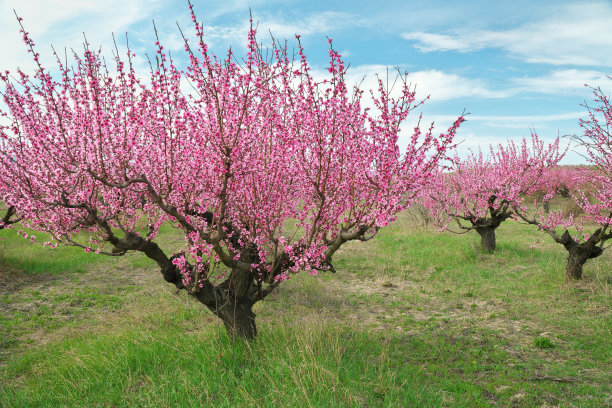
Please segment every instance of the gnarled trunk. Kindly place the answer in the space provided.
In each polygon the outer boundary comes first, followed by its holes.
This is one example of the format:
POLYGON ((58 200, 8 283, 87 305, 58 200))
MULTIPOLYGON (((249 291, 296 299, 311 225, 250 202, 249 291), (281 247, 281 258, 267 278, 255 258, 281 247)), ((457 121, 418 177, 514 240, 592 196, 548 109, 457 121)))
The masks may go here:
POLYGON ((496 248, 496 244, 495 229, 498 227, 489 226, 484 227, 477 227, 476 230, 481 238, 481 243, 480 247, 483 252, 494 252, 496 248))
POLYGON ((587 239, 581 242, 572 236, 567 229, 559 236, 555 230, 555 226, 551 227, 543 225, 534 218, 530 219, 518 212, 518 216, 529 224, 536 225, 542 230, 549 234, 556 242, 563 245, 568 252, 566 268, 566 282, 582 279, 583 266, 588 259, 596 258, 602 254, 604 249, 604 243, 608 240, 612 238, 612 234, 606 232, 609 226, 607 225, 599 228, 589 235, 587 239))
POLYGON ((233 270, 229 278, 218 285, 214 285, 206 279, 198 284, 194 283, 188 286, 184 285, 179 271, 173 263, 173 259, 183 255, 178 253, 169 259, 156 243, 145 240, 131 233, 125 239, 115 241, 115 247, 119 250, 135 249, 142 252, 151 259, 155 260, 160 267, 162 275, 166 281, 173 284, 179 289, 185 290, 204 305, 222 320, 229 335, 241 337, 247 339, 252 339, 256 337, 257 333, 255 321, 255 314, 252 309, 255 302, 261 298, 261 291, 257 288, 251 275, 247 272, 233 270))
POLYGON ((596 245, 600 242, 602 230, 600 228, 586 240, 582 243, 576 242, 570 235, 568 231, 563 232, 565 233, 556 241, 563 244, 569 254, 568 256, 566 268, 566 282, 573 280, 578 280, 582 279, 583 266, 587 260, 600 256, 603 252, 603 248, 596 245))
POLYGON ((583 266, 589 258, 590 259, 595 258, 601 255, 603 251, 602 248, 594 245, 589 245, 588 240, 587 243, 570 246, 565 245, 569 253, 566 268, 566 281, 577 280, 582 279, 583 266))
POLYGON ((223 322, 227 331, 230 336, 235 336, 247 339, 252 339, 256 337, 257 331, 255 321, 256 314, 252 311, 253 304, 247 299, 243 299, 239 300, 235 298, 233 303, 231 299, 227 299, 227 301, 216 310, 209 307, 223 322))
POLYGON ((0 221, 0 230, 12 224, 19 222, 22 218, 16 219, 12 219, 16 212, 16 210, 14 206, 9 206, 4 216, 0 221))
POLYGON ((259 298, 257 296, 258 290, 251 275, 234 269, 228 279, 216 286, 207 281, 203 283, 201 288, 196 291, 192 290, 188 292, 197 299, 222 320, 229 335, 249 339, 255 338, 257 334, 255 319, 256 315, 252 309, 253 306, 259 298))
POLYGON ((470 218, 473 227, 481 237, 481 242, 480 249, 484 252, 491 253, 496 250, 496 240, 495 231, 504 221, 512 216, 512 211, 509 207, 509 203, 504 200, 500 202, 495 201, 498 199, 496 195, 491 195, 488 200, 488 217, 475 218, 470 218))
POLYGON ((582 279, 583 264, 588 260, 587 251, 581 250, 577 245, 574 249, 569 251, 569 255, 567 260, 566 271, 566 281, 569 281, 573 279, 578 280, 582 279))

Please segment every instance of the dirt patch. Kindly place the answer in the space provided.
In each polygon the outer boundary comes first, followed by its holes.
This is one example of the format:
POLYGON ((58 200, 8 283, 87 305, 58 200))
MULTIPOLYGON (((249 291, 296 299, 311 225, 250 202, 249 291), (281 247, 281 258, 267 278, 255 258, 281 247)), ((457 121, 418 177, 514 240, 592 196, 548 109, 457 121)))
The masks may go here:
POLYGON ((459 330, 476 326, 498 334, 515 345, 530 345, 533 340, 533 336, 539 329, 536 325, 526 320, 512 320, 507 318, 508 303, 501 299, 479 299, 470 294, 458 294, 449 289, 437 294, 424 283, 435 268, 431 268, 422 273, 418 281, 391 277, 380 276, 373 279, 358 276, 352 273, 344 271, 337 272, 336 279, 326 281, 321 287, 329 297, 343 303, 343 311, 349 320, 375 331, 386 331, 390 330, 414 336, 422 331, 425 323, 439 327, 452 326, 459 330))
POLYGON ((0 269, 0 340, 0 364, 18 347, 41 345, 88 329, 97 324, 106 324, 113 314, 121 315, 134 298, 164 283, 157 271, 152 269, 133 268, 128 259, 121 259, 109 269, 108 264, 93 265, 85 272, 67 272, 53 275, 43 274, 34 275, 8 268, 0 269))
POLYGON ((52 281, 62 279, 57 276, 47 275, 31 275, 24 272, 4 265, 0 265, 0 295, 15 292, 32 285, 40 285, 52 281))

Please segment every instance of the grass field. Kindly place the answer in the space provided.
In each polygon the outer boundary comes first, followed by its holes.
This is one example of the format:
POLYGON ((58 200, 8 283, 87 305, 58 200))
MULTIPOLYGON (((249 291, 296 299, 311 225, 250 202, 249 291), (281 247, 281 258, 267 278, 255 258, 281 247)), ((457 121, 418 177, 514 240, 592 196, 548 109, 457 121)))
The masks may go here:
MULTIPOLYGON (((0 407, 285 407, 612 407, 612 250, 586 264, 584 281, 565 284, 565 249, 532 228, 509 221, 498 229, 498 253, 479 254, 476 234, 456 235, 414 226, 413 219, 405 217, 370 242, 349 244, 335 256, 336 274, 296 275, 256 307, 259 335, 255 341, 232 340, 210 312, 163 281, 158 269, 138 253, 113 260, 71 248, 45 249, 39 244, 31 245, 9 231, 1 231, 0 256, 0 407)), ((166 247, 177 246, 183 239, 168 228, 159 237, 166 247)))

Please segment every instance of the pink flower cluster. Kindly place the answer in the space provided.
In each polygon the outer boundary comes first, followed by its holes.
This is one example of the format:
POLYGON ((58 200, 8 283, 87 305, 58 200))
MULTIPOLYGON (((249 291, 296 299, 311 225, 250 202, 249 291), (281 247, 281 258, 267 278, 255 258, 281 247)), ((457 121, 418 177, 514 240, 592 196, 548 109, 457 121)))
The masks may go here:
POLYGON ((553 234, 558 229, 565 231, 573 231, 572 238, 576 243, 586 243, 596 230, 602 247, 604 242, 611 237, 610 230, 612 223, 612 138, 610 132, 612 125, 612 106, 608 98, 600 88, 593 88, 594 106, 585 105, 588 111, 587 118, 579 121, 585 134, 574 137, 578 145, 585 149, 589 167, 581 167, 566 171, 570 174, 565 174, 566 168, 557 169, 558 183, 547 183, 550 191, 549 196, 555 193, 562 193, 556 186, 560 184, 568 186, 570 191, 569 195, 584 212, 584 216, 576 218, 571 214, 566 219, 559 210, 546 215, 540 211, 532 221, 538 224, 540 228, 553 234))
POLYGON ((464 160, 456 156, 447 172, 438 171, 432 183, 422 195, 422 203, 431 210, 435 220, 441 228, 447 228, 452 220, 464 220, 475 224, 482 223, 489 217, 495 215, 507 217, 517 211, 522 212, 527 211, 525 198, 537 188, 547 171, 555 166, 564 155, 564 151, 559 151, 559 138, 549 144, 544 143, 536 134, 532 134, 531 140, 525 139, 518 145, 511 141, 506 145, 491 146, 489 155, 485 156, 482 152, 471 152, 464 160))
MULTIPOLYGON (((315 81, 301 45, 295 61, 284 48, 274 47, 267 56, 259 50, 254 28, 249 31, 247 56, 240 64, 230 51, 223 60, 210 54, 200 25, 192 14, 196 32, 196 45, 184 42, 189 64, 182 72, 157 41, 157 61, 147 81, 135 75, 132 50, 108 67, 99 53, 88 48, 67 66, 58 59, 55 76, 39 64, 33 76, 19 71, 15 80, 8 73, 0 74, 9 125, 0 125, 0 198, 18 208, 28 226, 52 234, 57 242, 81 246, 87 251, 110 253, 103 247, 114 235, 131 234, 153 240, 162 224, 169 223, 183 230, 186 239, 185 256, 174 261, 184 272, 185 285, 192 284, 188 265, 217 261, 229 268, 248 271, 263 279, 285 280, 290 272, 326 270, 332 254, 347 240, 369 238, 414 200, 415 194, 426 186, 441 157, 448 151, 463 116, 444 134, 435 135, 432 129, 416 129, 406 150, 400 151, 397 143, 401 125, 418 103, 404 75, 398 77, 403 87, 397 98, 391 96, 382 79, 372 95, 375 110, 363 109, 363 90, 350 90, 344 79, 346 68, 339 54, 330 46, 329 76, 323 81, 315 81), (195 90, 186 96, 181 85, 188 80, 195 90), (255 262, 242 259, 246 250, 253 254, 255 262)), ((27 47, 37 56, 28 33, 23 32, 27 47)))
POLYGON ((545 194, 551 193, 560 194, 567 197, 571 192, 575 191, 578 186, 578 180, 580 168, 573 166, 556 166, 546 170, 539 181, 535 186, 535 190, 545 194))

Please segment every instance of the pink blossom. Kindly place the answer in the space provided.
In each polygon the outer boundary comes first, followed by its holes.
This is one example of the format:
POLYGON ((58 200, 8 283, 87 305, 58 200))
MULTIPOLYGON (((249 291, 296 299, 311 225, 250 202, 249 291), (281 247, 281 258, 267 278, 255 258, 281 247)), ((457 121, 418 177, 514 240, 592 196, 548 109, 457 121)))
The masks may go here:
MULTIPOLYGON (((105 63, 100 51, 87 46, 66 65, 60 59, 51 71, 40 65, 31 77, 21 71, 14 75, 0 74, 8 119, 0 124, 0 199, 17 207, 29 227, 52 234, 54 243, 82 246, 85 250, 121 256, 127 249, 141 252, 147 243, 153 243, 162 224, 182 230, 186 241, 169 268, 163 256, 155 258, 167 274, 177 270, 181 279, 168 278, 180 288, 213 287, 208 275, 243 273, 252 280, 251 285, 274 286, 300 270, 317 271, 330 269, 333 254, 347 241, 370 239, 415 200, 417 193, 428 186, 439 162, 453 146, 453 139, 464 118, 460 115, 450 128, 436 135, 432 126, 402 136, 409 141, 402 151, 397 143, 409 113, 421 105, 407 75, 398 74, 399 92, 391 96, 383 79, 378 80, 376 89, 369 93, 348 86, 344 78, 347 68, 330 40, 328 73, 323 81, 314 78, 298 36, 296 60, 275 44, 268 56, 261 53, 253 25, 247 35, 247 53, 242 60, 229 51, 223 59, 210 54, 203 30, 190 6, 196 41, 185 43, 187 66, 180 70, 159 41, 155 42, 157 59, 146 81, 135 73, 132 50, 105 63), (182 93, 187 80, 195 89, 190 95, 182 93), (149 229, 141 235, 142 222, 149 229)), ((23 32, 26 48, 38 59, 28 32, 23 32)))

